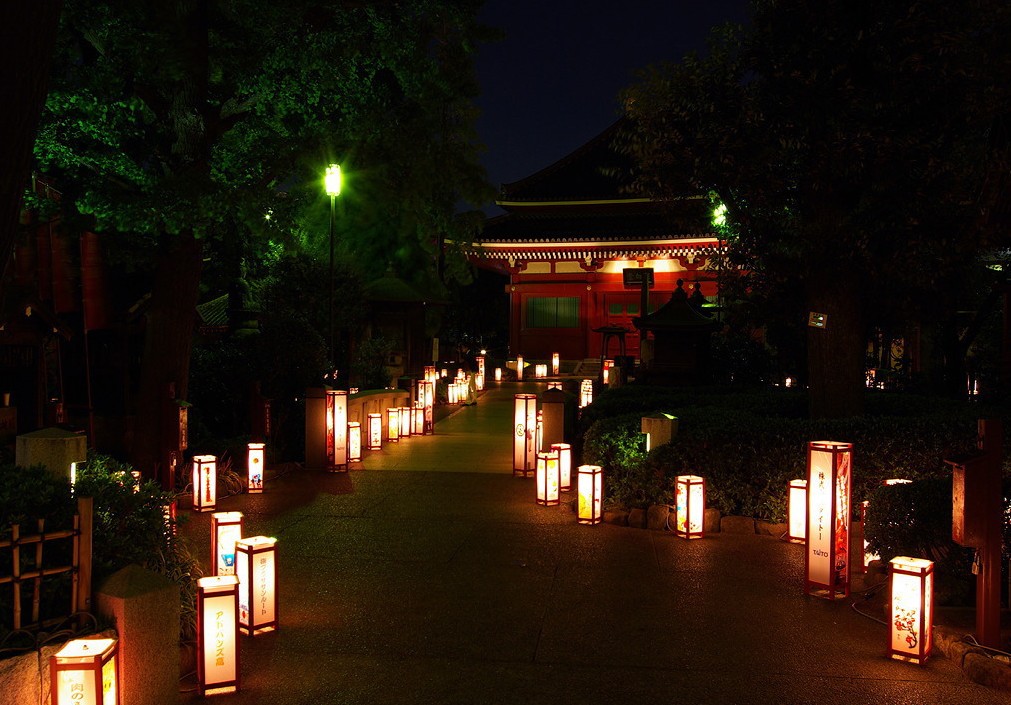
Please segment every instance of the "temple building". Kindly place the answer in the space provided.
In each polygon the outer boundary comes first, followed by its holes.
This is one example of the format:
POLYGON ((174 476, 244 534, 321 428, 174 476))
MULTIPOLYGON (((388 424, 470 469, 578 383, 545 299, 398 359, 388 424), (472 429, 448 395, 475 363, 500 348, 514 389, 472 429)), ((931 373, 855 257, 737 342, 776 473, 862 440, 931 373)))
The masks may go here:
POLYGON ((652 270, 648 306, 651 312, 670 300, 680 278, 688 293, 715 302, 717 287, 714 257, 723 248, 713 224, 713 205, 708 195, 690 192, 668 204, 633 195, 628 188, 631 160, 614 149, 614 141, 624 121, 619 120, 598 136, 555 163, 519 181, 503 185, 497 205, 507 212, 488 221, 479 242, 469 253, 476 265, 507 274, 510 299, 510 354, 541 360, 556 352, 565 360, 581 360, 617 355, 623 342, 626 355, 639 357, 641 332, 632 324, 642 309, 641 275, 629 270, 652 270), (601 349, 607 338, 608 350, 601 349))

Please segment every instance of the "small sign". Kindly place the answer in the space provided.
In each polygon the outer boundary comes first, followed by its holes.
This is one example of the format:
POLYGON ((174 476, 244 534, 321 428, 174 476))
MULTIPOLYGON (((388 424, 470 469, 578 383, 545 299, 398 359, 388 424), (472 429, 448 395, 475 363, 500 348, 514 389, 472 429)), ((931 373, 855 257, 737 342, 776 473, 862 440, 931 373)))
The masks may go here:
POLYGON ((650 268, 625 268, 622 270, 623 276, 623 283, 626 288, 642 288, 644 281, 649 289, 654 287, 654 269, 650 268))
POLYGON ((808 325, 811 327, 824 329, 827 324, 827 314, 815 312, 810 312, 809 315, 808 325))

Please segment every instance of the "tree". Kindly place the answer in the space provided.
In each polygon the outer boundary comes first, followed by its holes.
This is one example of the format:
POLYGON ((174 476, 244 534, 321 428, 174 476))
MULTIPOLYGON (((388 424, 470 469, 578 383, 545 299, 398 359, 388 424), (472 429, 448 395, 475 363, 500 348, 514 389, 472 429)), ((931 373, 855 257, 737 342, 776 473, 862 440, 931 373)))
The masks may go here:
POLYGON ((995 128, 1008 118, 1009 94, 1001 77, 1010 64, 1004 41, 1011 19, 1007 5, 996 0, 873 2, 866 0, 832 0, 815 5, 798 0, 756 0, 750 25, 714 29, 709 55, 651 69, 625 97, 636 131, 626 147, 638 157, 640 184, 669 198, 690 189, 713 190, 729 209, 727 236, 735 263, 752 272, 746 286, 762 290, 770 300, 789 301, 785 292, 795 292, 803 302, 794 325, 805 323, 808 311, 827 314, 827 326, 807 329, 807 375, 813 416, 841 416, 859 413, 862 403, 865 348, 869 326, 884 320, 937 314, 940 292, 962 291, 961 282, 978 252, 1001 241, 991 216, 1003 195, 992 178, 1007 171, 1008 145, 993 139, 995 128))
POLYGON ((219 285, 248 273, 256 276, 263 252, 299 246, 299 233, 311 232, 317 250, 327 228, 314 225, 326 202, 320 181, 325 164, 340 160, 354 177, 342 198, 341 237, 348 252, 365 251, 365 244, 410 263, 451 225, 452 207, 459 197, 481 192, 484 181, 477 163, 468 105, 474 88, 468 62, 481 32, 474 21, 477 3, 428 0, 399 3, 227 0, 166 0, 155 2, 67 0, 54 79, 36 155, 40 168, 59 177, 66 200, 94 228, 112 235, 121 252, 133 251, 137 269, 149 272, 150 292, 133 453, 134 464, 150 475, 157 464, 161 401, 169 384, 186 399, 193 318, 204 266, 219 285))

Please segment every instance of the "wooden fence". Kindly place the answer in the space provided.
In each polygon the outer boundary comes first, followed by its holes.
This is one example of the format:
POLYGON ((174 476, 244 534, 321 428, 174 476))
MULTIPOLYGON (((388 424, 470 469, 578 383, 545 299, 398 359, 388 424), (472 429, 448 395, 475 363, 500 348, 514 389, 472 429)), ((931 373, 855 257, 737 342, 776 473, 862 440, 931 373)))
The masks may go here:
POLYGON ((93 498, 87 497, 77 499, 77 511, 73 520, 73 528, 46 532, 44 519, 37 520, 36 534, 22 534, 20 524, 11 525, 10 539, 0 541, 0 591, 8 584, 12 585, 13 605, 12 629, 41 629, 63 621, 74 613, 90 611, 91 595, 93 498), (71 587, 67 613, 41 620, 41 604, 43 580, 66 573, 71 573, 71 587), (55 541, 72 541, 72 557, 70 565, 44 566, 44 549, 46 544, 55 541), (30 619, 25 619, 22 590, 22 584, 30 584, 32 593, 30 619), (10 575, 3 568, 6 551, 10 552, 10 575), (26 571, 23 562, 30 566, 26 571))

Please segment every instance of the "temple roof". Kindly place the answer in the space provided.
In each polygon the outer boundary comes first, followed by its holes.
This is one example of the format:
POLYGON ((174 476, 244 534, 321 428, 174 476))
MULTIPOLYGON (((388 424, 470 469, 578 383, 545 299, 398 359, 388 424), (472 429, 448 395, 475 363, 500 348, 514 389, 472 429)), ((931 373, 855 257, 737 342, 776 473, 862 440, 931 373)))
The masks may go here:
POLYGON ((683 289, 683 280, 678 279, 676 288, 668 302, 649 315, 633 319, 633 323, 637 329, 648 331, 668 331, 672 330, 691 331, 710 331, 722 327, 718 321, 699 312, 689 301, 686 293, 683 289))

